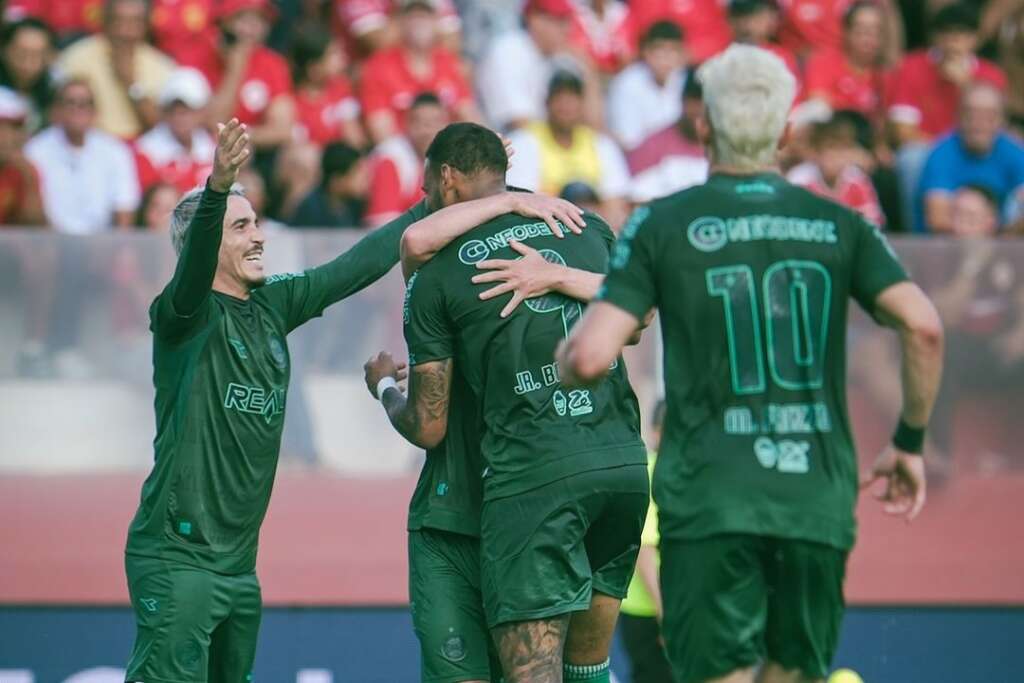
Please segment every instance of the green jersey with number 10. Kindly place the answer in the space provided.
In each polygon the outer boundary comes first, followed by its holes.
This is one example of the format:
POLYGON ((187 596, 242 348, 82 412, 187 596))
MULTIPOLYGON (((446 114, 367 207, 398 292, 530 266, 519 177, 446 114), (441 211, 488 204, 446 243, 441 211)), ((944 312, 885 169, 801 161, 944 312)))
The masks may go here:
POLYGON ((673 195, 634 212, 612 254, 610 272, 599 298, 640 317, 653 305, 658 305, 663 335, 667 417, 654 484, 663 537, 694 539, 722 533, 748 533, 816 541, 844 549, 852 547, 855 534, 853 511, 857 490, 856 460, 846 405, 846 338, 848 301, 851 296, 870 313, 880 292, 908 277, 883 236, 856 213, 791 185, 775 174, 740 177, 716 174, 705 184, 673 195))
POLYGON ((599 217, 589 214, 583 235, 568 234, 564 240, 554 237, 547 226, 510 213, 475 228, 446 248, 409 280, 404 313, 411 366, 451 358, 480 402, 484 427, 482 451, 489 470, 484 483, 484 499, 493 499, 526 491, 579 472, 628 464, 644 464, 647 456, 639 434, 639 410, 621 359, 615 361, 609 379, 592 389, 562 388, 554 351, 583 313, 583 303, 555 293, 528 300, 506 319, 499 317, 508 295, 482 302, 478 296, 492 285, 472 285, 477 263, 486 259, 512 259, 518 256, 507 244, 514 239, 538 250, 547 260, 593 272, 604 272, 614 235, 599 217))

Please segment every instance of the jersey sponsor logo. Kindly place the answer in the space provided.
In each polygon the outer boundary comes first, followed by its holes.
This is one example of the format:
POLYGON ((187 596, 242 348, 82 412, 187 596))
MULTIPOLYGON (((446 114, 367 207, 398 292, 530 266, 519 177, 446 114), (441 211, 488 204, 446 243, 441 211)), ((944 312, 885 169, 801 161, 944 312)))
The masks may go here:
POLYGON ((267 390, 261 387, 252 387, 232 382, 228 384, 224 401, 224 407, 244 413, 262 415, 266 423, 270 424, 275 416, 281 415, 284 411, 286 390, 281 388, 267 390))
POLYGON ((719 217, 703 216, 691 222, 687 229, 687 237, 693 247, 705 253, 715 252, 730 243, 770 240, 775 241, 792 241, 823 244, 836 244, 838 240, 834 221, 767 215, 755 215, 724 219, 719 217))
POLYGON ((154 613, 158 611, 159 604, 157 599, 153 598, 140 598, 139 602, 141 603, 144 609, 149 612, 154 613))
POLYGON ((754 441, 754 454, 761 465, 767 469, 776 469, 779 473, 792 474, 806 474, 809 470, 809 456, 810 444, 805 441, 781 440, 777 442, 767 437, 760 437, 754 441))
POLYGON ((512 226, 482 240, 476 239, 468 241, 461 246, 458 253, 460 261, 464 264, 472 266, 486 259, 494 251, 507 247, 510 241, 524 242, 530 239, 542 236, 552 236, 553 234, 549 226, 543 222, 512 226))
POLYGON ((232 338, 228 338, 229 343, 235 351, 240 360, 248 360, 248 355, 247 350, 243 342, 237 339, 232 338))
POLYGON ((305 272, 288 272, 284 273, 280 273, 272 275, 266 278, 263 285, 268 285, 277 282, 288 281, 294 279, 307 277, 306 276, 305 272))

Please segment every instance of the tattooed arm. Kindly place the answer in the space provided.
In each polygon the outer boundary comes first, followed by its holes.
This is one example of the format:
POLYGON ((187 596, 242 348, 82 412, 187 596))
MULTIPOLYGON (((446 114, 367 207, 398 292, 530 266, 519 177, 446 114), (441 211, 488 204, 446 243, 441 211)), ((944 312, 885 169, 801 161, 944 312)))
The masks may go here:
MULTIPOLYGON (((453 360, 446 359, 416 365, 411 372, 408 398, 398 386, 387 387, 379 397, 393 426, 406 440, 424 449, 434 448, 445 438, 447 426, 453 360)), ((381 353, 364 366, 367 385, 372 395, 377 396, 377 388, 382 378, 391 377, 397 381, 403 378, 403 366, 396 365, 388 353, 381 353)))

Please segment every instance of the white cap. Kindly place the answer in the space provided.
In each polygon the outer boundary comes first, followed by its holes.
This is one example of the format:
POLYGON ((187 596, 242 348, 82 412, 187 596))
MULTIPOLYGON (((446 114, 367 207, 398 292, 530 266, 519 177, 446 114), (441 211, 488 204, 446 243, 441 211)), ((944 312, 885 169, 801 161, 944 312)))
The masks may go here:
POLYGON ((0 120, 7 121, 23 121, 28 115, 28 107, 23 97, 14 91, 8 88, 0 87, 0 120))
POLYGON ((161 107, 168 106, 176 101, 180 101, 192 109, 201 109, 207 104, 211 96, 211 92, 208 82, 201 72, 193 68, 183 67, 174 70, 165 83, 160 93, 158 102, 161 107))

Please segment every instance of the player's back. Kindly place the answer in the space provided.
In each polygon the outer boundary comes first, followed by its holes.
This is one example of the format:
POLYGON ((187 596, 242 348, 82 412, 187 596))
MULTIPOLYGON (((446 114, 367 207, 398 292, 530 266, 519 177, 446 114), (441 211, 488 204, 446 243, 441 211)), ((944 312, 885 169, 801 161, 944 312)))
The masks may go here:
MULTIPOLYGON (((882 236, 855 213, 794 186, 773 173, 750 177, 715 176, 705 185, 678 193, 637 211, 612 254, 614 277, 648 271, 654 281, 619 279, 608 287, 655 291, 664 338, 668 415, 655 491, 661 505, 663 530, 690 537, 734 531, 800 537, 849 548, 853 540, 852 506, 856 495, 856 464, 845 399, 847 301, 852 296, 870 308, 880 290, 906 277, 882 236), (695 490, 716 492, 713 502, 691 494, 695 490)), ((635 313, 650 300, 638 295, 635 313)))
POLYGON ((582 314, 583 303, 555 293, 525 301, 508 319, 499 317, 507 296, 482 302, 479 296, 488 286, 471 284, 477 263, 486 259, 512 259, 518 256, 507 244, 512 239, 538 250, 549 261, 594 272, 604 272, 613 235, 601 218, 589 214, 583 235, 568 235, 564 240, 554 237, 547 226, 511 213, 480 226, 450 245, 413 277, 407 303, 407 335, 413 365, 432 358, 452 357, 480 401, 485 429, 482 446, 489 469, 485 487, 485 497, 513 494, 585 470, 646 462, 639 434, 639 409, 620 358, 607 381, 592 389, 568 389, 561 387, 553 352, 582 314))

